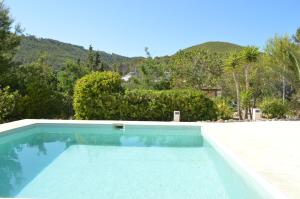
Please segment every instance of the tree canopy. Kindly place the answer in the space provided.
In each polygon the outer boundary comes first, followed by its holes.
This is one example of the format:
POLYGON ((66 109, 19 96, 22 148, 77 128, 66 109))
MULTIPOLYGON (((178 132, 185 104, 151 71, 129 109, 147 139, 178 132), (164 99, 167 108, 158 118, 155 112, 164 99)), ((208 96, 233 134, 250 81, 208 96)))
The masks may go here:
POLYGON ((10 31, 14 28, 12 27, 13 23, 13 19, 9 16, 9 9, 5 6, 3 1, 0 1, 0 53, 0 74, 12 67, 12 61, 16 52, 16 48, 19 46, 20 40, 20 36, 18 35, 20 32, 20 26, 16 26, 13 31, 14 32, 10 31))

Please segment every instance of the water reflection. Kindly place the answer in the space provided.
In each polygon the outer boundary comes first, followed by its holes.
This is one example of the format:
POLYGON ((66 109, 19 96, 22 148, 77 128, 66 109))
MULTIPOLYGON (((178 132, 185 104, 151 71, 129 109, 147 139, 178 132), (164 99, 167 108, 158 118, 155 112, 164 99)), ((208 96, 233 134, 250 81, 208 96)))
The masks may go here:
POLYGON ((20 136, 18 135, 16 139, 13 137, 16 135, 9 135, 4 137, 0 139, 5 139, 5 142, 2 141, 0 145, 0 197, 12 197, 33 178, 47 165, 58 155, 63 151, 64 151, 67 146, 63 141, 53 139, 45 134, 38 133, 32 134, 28 132, 24 132, 24 135, 20 136), (52 152, 48 154, 50 150, 52 152))
POLYGON ((10 150, 10 148, 4 149, 1 146, 0 151, 0 196, 5 197, 11 196, 10 195, 11 191, 13 188, 13 182, 15 182, 15 184, 20 184, 21 178, 21 165, 19 161, 18 160, 18 156, 15 150, 10 150))

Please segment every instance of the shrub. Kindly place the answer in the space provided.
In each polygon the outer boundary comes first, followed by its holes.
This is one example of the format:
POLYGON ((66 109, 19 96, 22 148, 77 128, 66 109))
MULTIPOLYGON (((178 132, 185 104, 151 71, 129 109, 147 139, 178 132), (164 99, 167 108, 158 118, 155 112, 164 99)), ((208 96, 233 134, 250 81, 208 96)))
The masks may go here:
POLYGON ((74 93, 74 99, 73 106, 74 104, 75 117, 78 119, 115 119, 120 116, 119 109, 121 98, 122 89, 121 84, 121 79, 119 73, 109 72, 93 72, 83 77, 76 82, 74 93))
POLYGON ((211 100, 198 91, 188 90, 168 90, 164 91, 148 90, 129 90, 124 93, 121 86, 121 82, 119 74, 111 72, 94 72, 78 80, 75 86, 74 99, 74 103, 75 117, 78 119, 112 119, 117 120, 121 119, 126 120, 136 120, 169 121, 173 119, 173 111, 181 111, 181 121, 212 120, 216 119, 216 108, 211 100))
POLYGON ((14 119, 21 118, 32 118, 30 119, 39 118, 60 118, 63 109, 62 105, 63 101, 63 95, 57 91, 57 81, 55 72, 51 66, 47 65, 43 57, 42 57, 36 61, 30 64, 19 67, 14 70, 14 78, 11 79, 15 82, 12 84, 17 89, 22 97, 20 101, 17 112, 18 116, 14 119))
POLYGON ((213 102, 209 98, 205 97, 202 93, 198 91, 188 90, 166 90, 162 91, 150 90, 130 90, 125 92, 123 103, 123 108, 121 112, 125 113, 122 119, 131 120, 141 120, 164 121, 169 121, 173 120, 173 111, 180 111, 181 115, 181 121, 187 121, 210 120, 215 120, 217 116, 216 113, 216 109, 213 102))
POLYGON ((288 107, 286 103, 283 103, 281 99, 274 99, 266 98, 261 102, 260 106, 259 106, 264 116, 265 117, 271 119, 271 118, 275 118, 279 119, 281 118, 285 118, 288 111, 288 107))
POLYGON ((234 113, 233 109, 230 105, 229 101, 228 100, 224 98, 218 97, 219 98, 215 98, 214 102, 217 108, 217 115, 218 119, 225 119, 223 120, 231 119, 233 117, 233 113, 234 113))
POLYGON ((14 114, 18 101, 20 97, 19 93, 16 91, 11 91, 9 87, 6 87, 2 89, 0 87, 0 123, 7 122, 5 121, 10 121, 11 118, 14 114))

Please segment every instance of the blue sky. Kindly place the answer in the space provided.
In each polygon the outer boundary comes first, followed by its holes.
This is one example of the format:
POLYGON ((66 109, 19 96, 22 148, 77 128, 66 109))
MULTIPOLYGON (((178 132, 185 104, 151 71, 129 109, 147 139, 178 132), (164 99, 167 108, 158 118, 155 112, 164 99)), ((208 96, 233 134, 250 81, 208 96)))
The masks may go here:
POLYGON ((214 0, 105 0, 5 0, 6 4, 11 8, 11 16, 25 28, 25 33, 32 34, 39 37, 50 38, 87 47, 91 44, 96 49, 128 56, 145 56, 144 47, 148 46, 153 56, 169 55, 187 47, 208 41, 224 41, 236 43, 242 45, 254 45, 263 48, 267 40, 276 34, 293 34, 300 25, 299 0, 214 0))

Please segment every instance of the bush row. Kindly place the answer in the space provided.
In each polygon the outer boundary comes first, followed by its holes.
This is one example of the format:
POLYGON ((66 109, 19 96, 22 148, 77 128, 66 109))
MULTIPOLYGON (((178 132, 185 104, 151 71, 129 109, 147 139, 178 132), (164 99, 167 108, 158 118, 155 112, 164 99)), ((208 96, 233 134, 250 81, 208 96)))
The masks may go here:
POLYGON ((95 72, 85 76, 76 82, 74 94, 74 107, 76 119, 89 119, 112 120, 132 120, 155 121, 171 121, 173 118, 173 111, 181 111, 181 121, 215 120, 217 117, 217 111, 214 102, 198 91, 192 90, 168 90, 164 91, 148 90, 129 90, 124 92, 121 86, 121 81, 120 77, 117 73, 109 72, 95 72))
POLYGON ((281 100, 283 99, 276 99, 266 98, 261 102, 260 106, 259 106, 262 112, 264 117, 269 119, 276 118, 278 119, 285 118, 288 112, 288 105, 281 100))
POLYGON ((164 91, 146 90, 130 90, 125 92, 125 94, 123 97, 123 101, 121 110, 123 111, 123 119, 130 120, 142 120, 165 121, 169 121, 173 120, 173 111, 180 111, 181 115, 181 121, 188 121, 211 120, 215 120, 217 116, 216 115, 216 109, 213 102, 208 98, 204 96, 201 92, 189 90, 168 90, 164 91))

